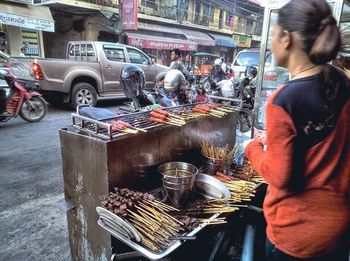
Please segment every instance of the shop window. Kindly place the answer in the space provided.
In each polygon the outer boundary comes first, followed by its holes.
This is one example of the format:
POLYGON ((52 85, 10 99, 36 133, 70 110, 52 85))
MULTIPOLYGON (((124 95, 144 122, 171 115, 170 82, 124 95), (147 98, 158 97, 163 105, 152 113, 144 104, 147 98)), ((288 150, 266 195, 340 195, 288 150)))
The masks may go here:
POLYGON ((130 60, 131 63, 147 65, 151 63, 150 62, 147 56, 146 56, 140 52, 134 49, 127 48, 130 60))
POLYGON ((195 13, 194 22, 198 24, 200 19, 201 3, 201 2, 197 0, 195 4, 195 13))
POLYGON ((106 56, 107 59, 111 61, 122 62, 126 62, 125 60, 124 49, 120 49, 107 47, 104 47, 104 52, 106 56))
POLYGON ((226 18, 225 25, 231 27, 229 28, 233 28, 234 22, 234 17, 232 13, 228 13, 227 11, 226 16, 226 18))
POLYGON ((21 28, 22 40, 22 44, 24 47, 24 54, 27 56, 39 56, 40 54, 40 46, 39 35, 37 31, 28 29, 21 28))
POLYGON ((219 18, 219 26, 218 24, 219 28, 220 30, 223 26, 223 22, 224 10, 220 9, 219 18))

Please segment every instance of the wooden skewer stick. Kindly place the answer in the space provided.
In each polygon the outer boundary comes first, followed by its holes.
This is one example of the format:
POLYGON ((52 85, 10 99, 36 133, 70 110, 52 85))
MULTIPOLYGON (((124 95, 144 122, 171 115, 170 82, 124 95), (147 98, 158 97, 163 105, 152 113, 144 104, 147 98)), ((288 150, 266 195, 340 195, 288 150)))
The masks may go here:
POLYGON ((164 121, 163 123, 170 125, 181 127, 184 126, 182 124, 174 123, 175 122, 164 121))

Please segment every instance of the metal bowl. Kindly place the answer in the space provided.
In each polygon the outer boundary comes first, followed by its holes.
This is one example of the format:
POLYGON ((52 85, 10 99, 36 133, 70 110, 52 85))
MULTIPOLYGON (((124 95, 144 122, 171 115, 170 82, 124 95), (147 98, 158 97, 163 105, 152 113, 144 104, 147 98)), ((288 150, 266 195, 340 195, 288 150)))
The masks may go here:
POLYGON ((208 175, 200 173, 197 175, 196 186, 196 191, 207 199, 228 199, 232 196, 228 188, 221 182, 215 178, 209 175, 208 175))
POLYGON ((174 183, 182 182, 191 181, 195 180, 198 171, 197 167, 191 164, 183 162, 170 162, 160 165, 158 168, 159 173, 163 176, 163 180, 168 181, 174 183))

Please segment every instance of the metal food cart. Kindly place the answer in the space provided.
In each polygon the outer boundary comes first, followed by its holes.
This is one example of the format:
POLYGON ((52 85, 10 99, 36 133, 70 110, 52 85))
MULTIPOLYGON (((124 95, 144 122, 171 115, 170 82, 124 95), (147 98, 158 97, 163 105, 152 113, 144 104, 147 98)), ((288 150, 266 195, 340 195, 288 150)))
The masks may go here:
MULTIPOLYGON (((273 63, 269 63, 266 58, 271 54, 271 31, 276 22, 278 14, 278 10, 284 5, 290 1, 288 0, 268 0, 264 2, 265 8, 260 55, 260 61, 258 71, 254 111, 255 127, 265 129, 265 105, 268 97, 273 91, 284 83, 289 80, 289 74, 287 69, 277 66, 273 64, 274 59, 271 59, 273 63)), ((333 10, 333 14, 340 28, 343 42, 343 48, 340 55, 348 57, 349 49, 349 44, 350 12, 350 0, 327 0, 333 10)))
MULTIPOLYGON (((149 191, 160 186, 160 180, 155 177, 156 173, 150 172, 145 175, 144 167, 157 166, 164 162, 185 160, 196 165, 200 156, 200 141, 213 141, 223 144, 235 144, 237 112, 232 112, 221 118, 208 116, 189 120, 185 126, 180 127, 169 125, 156 124, 149 121, 149 111, 108 118, 106 120, 124 120, 148 131, 136 135, 114 132, 106 129, 101 133, 105 120, 94 120, 72 113, 72 127, 61 129, 60 136, 63 170, 65 201, 72 207, 67 211, 67 218, 71 253, 73 260, 108 260, 112 254, 113 238, 97 225, 98 215, 95 210, 96 206, 100 206, 103 199, 114 187, 126 187, 142 191, 149 191)), ((150 255, 147 257, 156 259, 161 258, 182 244, 180 241, 174 243, 171 247, 159 255, 150 255)), ((190 109, 195 105, 183 105, 190 109)), ((198 228, 192 234, 196 233, 202 228, 198 228)), ((168 110, 177 110, 176 106, 168 110)))

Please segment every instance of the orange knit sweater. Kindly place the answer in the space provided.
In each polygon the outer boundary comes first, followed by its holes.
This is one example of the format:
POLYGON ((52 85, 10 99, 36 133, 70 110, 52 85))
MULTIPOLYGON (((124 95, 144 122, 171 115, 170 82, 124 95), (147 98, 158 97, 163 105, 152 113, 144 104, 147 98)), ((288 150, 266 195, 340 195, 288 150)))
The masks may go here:
POLYGON ((274 102, 276 97, 286 86, 282 86, 268 99, 266 110, 266 136, 267 150, 263 151, 263 145, 257 141, 253 141, 246 147, 246 156, 256 170, 269 184, 264 204, 264 213, 267 223, 267 235, 270 240, 279 249, 289 255, 300 258, 309 258, 327 254, 341 244, 349 244, 350 200, 350 105, 349 99, 342 108, 336 124, 331 130, 329 134, 320 141, 304 151, 303 162, 298 162, 295 148, 299 133, 295 121, 285 109, 274 102), (294 182, 296 174, 302 176, 304 181, 295 190, 289 185, 294 182), (297 164, 305 164, 302 173, 295 173, 298 171, 297 164))

